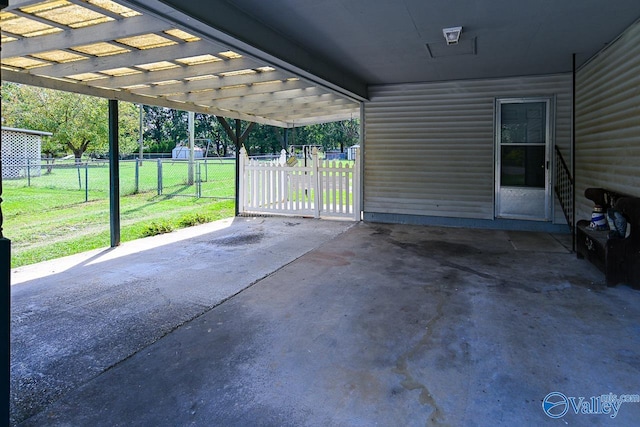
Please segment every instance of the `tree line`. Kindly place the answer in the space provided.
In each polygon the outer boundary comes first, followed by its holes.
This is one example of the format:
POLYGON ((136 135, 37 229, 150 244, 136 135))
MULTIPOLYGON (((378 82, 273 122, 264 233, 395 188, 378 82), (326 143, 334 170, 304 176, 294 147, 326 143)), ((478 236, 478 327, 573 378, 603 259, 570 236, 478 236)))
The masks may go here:
MULTIPOLYGON (((73 154, 78 160, 85 156, 100 157, 108 155, 108 103, 106 99, 7 82, 2 82, 2 126, 51 132, 53 136, 44 139, 42 146, 43 155, 52 158, 73 154)), ((168 108, 134 104, 120 101, 119 109, 120 156, 134 155, 139 152, 140 116, 142 107, 143 153, 168 153, 179 144, 186 144, 188 140, 188 112, 168 108)), ((325 151, 343 151, 348 147, 359 142, 359 120, 344 121, 312 125, 289 129, 285 139, 285 129, 272 126, 255 124, 244 144, 250 155, 279 153, 285 146, 285 141, 290 145, 321 145, 325 151)), ((233 143, 216 116, 196 113, 194 125, 196 138, 200 145, 206 145, 209 156, 226 156, 234 151, 233 143)), ((243 121, 240 126, 244 129, 249 125, 243 121)))

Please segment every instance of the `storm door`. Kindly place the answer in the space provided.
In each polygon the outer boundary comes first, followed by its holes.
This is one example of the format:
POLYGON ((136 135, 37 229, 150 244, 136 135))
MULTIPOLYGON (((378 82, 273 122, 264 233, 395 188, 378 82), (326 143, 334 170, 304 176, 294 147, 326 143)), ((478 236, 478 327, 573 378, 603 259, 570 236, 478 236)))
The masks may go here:
POLYGON ((495 191, 496 217, 503 218, 534 220, 550 220, 550 158, 549 149, 551 145, 551 113, 552 105, 551 98, 520 98, 518 99, 498 99, 496 103, 496 162, 495 191))

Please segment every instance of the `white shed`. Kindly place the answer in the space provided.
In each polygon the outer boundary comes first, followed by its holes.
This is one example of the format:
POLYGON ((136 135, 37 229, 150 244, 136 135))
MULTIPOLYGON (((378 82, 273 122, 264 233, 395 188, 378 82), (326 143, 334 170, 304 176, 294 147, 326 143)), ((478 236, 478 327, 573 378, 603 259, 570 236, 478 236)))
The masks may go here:
POLYGON ((41 172, 41 149, 43 136, 51 136, 53 133, 24 129, 12 128, 3 126, 1 129, 2 147, 2 178, 22 178, 28 176, 40 176, 41 172))
MULTIPOLYGON (((189 147, 185 145, 178 144, 172 151, 172 159, 189 159, 189 147)), ((204 152, 202 148, 196 146, 194 149, 194 158, 198 159, 204 157, 204 152)))
POLYGON ((360 147, 360 146, 361 145, 358 144, 348 147, 347 152, 347 159, 352 161, 355 160, 357 151, 360 147))

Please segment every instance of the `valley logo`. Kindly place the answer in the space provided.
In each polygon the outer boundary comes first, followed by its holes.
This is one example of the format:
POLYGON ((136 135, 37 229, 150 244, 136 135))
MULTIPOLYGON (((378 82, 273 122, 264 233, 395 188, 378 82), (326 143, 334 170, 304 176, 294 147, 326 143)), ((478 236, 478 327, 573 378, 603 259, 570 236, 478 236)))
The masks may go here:
POLYGON ((611 393, 605 395, 593 396, 589 398, 581 397, 568 397, 564 394, 559 392, 551 392, 542 400, 542 407, 545 414, 551 418, 557 419, 564 417, 571 409, 575 414, 596 415, 609 415, 613 420, 618 414, 622 403, 640 403, 640 395, 618 395, 611 393))

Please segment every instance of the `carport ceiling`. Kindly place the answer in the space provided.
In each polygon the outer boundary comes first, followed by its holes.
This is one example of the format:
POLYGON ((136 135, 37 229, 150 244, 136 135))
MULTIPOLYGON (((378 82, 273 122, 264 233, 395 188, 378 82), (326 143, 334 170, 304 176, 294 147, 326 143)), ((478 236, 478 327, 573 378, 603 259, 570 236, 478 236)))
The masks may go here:
POLYGON ((572 54, 576 53, 577 65, 582 64, 615 38, 640 17, 640 1, 636 0, 333 0, 162 0, 168 5, 215 26, 272 54, 322 75, 328 63, 334 67, 333 81, 350 75, 369 85, 376 84, 439 81, 533 75, 568 72, 572 71, 572 54), (459 46, 447 46, 441 29, 456 26, 464 26, 459 46), (283 39, 300 46, 311 58, 292 52, 291 45, 282 43, 283 39), (475 43, 476 54, 465 54, 471 43, 475 43), (431 56, 427 44, 431 45, 435 58, 431 56), (225 14, 217 13, 224 8, 225 14), (269 30, 273 33, 265 38, 269 30))
POLYGON ((2 34, 2 79, 15 82, 133 102, 205 113, 286 127, 359 117, 359 102, 355 97, 336 86, 266 56, 254 56, 241 44, 229 39, 221 40, 211 29, 192 23, 188 18, 171 16, 171 9, 158 4, 152 9, 110 0, 13 0, 0 14, 0 27, 2 34))

